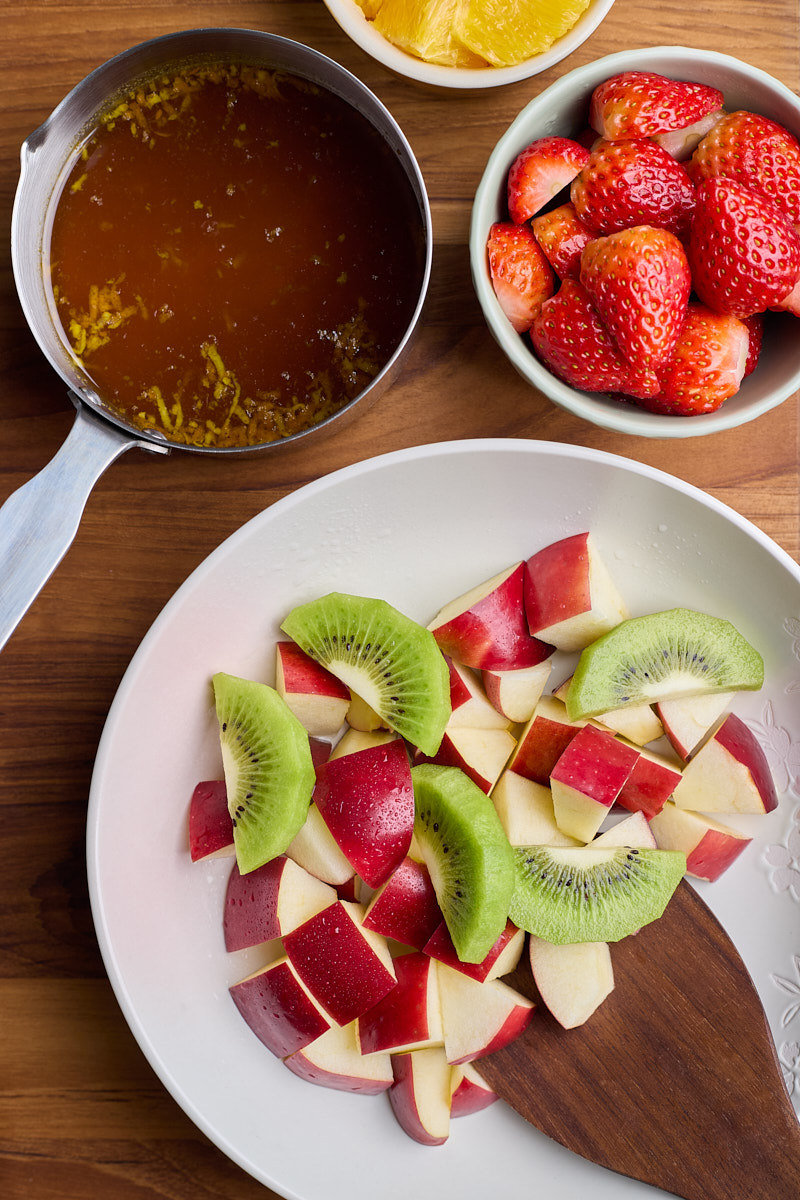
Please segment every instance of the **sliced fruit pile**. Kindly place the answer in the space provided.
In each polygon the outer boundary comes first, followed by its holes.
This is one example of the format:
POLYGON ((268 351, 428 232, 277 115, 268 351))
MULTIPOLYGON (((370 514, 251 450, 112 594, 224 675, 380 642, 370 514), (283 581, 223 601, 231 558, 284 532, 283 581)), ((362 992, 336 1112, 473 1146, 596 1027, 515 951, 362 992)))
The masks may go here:
POLYGON ((699 83, 677 82, 651 72, 629 71, 612 77, 591 93, 587 127, 577 138, 545 135, 521 150, 509 169, 507 184, 508 219, 494 222, 487 239, 488 264, 495 292, 514 329, 529 338, 533 352, 556 377, 582 391, 602 392, 657 413, 690 416, 714 411, 736 392, 759 361, 765 315, 781 311, 800 317, 800 144, 785 128, 758 113, 726 110, 721 91, 699 83))
POLYGON ((768 813, 778 802, 766 758, 750 727, 730 710, 736 692, 762 686, 764 665, 758 652, 728 621, 684 608, 632 617, 590 533, 579 533, 550 544, 443 606, 426 629, 383 602, 335 592, 292 610, 276 648, 276 687, 219 673, 213 680, 225 779, 198 783, 191 800, 189 822, 191 858, 236 853, 225 896, 223 927, 227 951, 250 950, 260 964, 229 989, 236 1006, 259 1039, 298 1076, 329 1088, 373 1094, 386 1091, 401 1128, 424 1145, 446 1141, 452 1117, 482 1109, 497 1097, 480 1077, 480 1059, 526 1031, 540 1002, 566 1030, 587 1021, 614 988, 612 944, 660 917, 684 874, 714 880, 744 851, 750 837, 715 820, 719 812, 768 813))
POLYGON ((588 7, 589 0, 439 0, 356 0, 368 21, 390 42, 406 52, 425 61, 449 67, 478 68, 513 66, 544 52, 571 29, 588 7))

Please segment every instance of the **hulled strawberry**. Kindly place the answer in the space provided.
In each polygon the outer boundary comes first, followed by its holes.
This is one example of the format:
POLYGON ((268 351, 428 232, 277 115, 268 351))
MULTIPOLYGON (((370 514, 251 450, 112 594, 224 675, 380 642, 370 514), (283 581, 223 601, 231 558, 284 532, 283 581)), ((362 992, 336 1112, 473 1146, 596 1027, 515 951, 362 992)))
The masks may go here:
POLYGON ((796 225, 800 225, 800 144, 784 127, 766 117, 743 109, 725 115, 702 140, 694 152, 687 169, 695 183, 721 176, 734 179, 767 196, 796 225))
POLYGON ((627 138, 651 137, 662 132, 686 128, 722 106, 724 96, 718 89, 699 83, 675 81, 653 72, 630 71, 617 74, 595 88, 590 101, 590 124, 602 137, 612 140, 627 138))
POLYGON ((586 391, 649 395, 658 390, 659 382, 655 375, 637 372, 623 357, 597 313, 585 288, 575 279, 565 279, 555 296, 546 301, 530 329, 531 342, 540 360, 559 378, 571 386, 586 391))
POLYGON ((558 277, 562 279, 567 278, 577 278, 580 270, 580 259, 583 248, 595 235, 580 220, 571 201, 536 216, 531 221, 532 231, 558 277))
POLYGON ((666 228, 680 236, 686 233, 694 203, 694 188, 684 166, 653 141, 646 138, 632 138, 618 141, 601 140, 595 144, 587 163, 571 184, 570 198, 581 221, 596 232, 608 234, 636 225, 650 225, 666 228))
POLYGON ((580 278, 606 327, 626 359, 642 370, 658 372, 671 358, 685 320, 691 287, 691 279, 686 255, 679 239, 671 231, 646 225, 640 225, 592 240, 583 251, 580 278))
POLYGON ((529 225, 517 225, 512 222, 496 222, 491 227, 487 245, 488 262, 492 284, 500 305, 516 332, 521 333, 529 329, 542 304, 555 291, 555 279, 552 270, 529 225))
POLYGON ((700 299, 713 310, 742 318, 777 305, 787 297, 800 276, 800 237, 787 217, 769 199, 731 178, 715 177, 703 181, 697 189, 688 250, 694 289, 700 299))
POLYGON ((712 311, 699 302, 691 301, 688 306, 687 315, 671 360, 659 374, 660 390, 656 396, 639 400, 640 406, 654 412, 685 416, 713 412, 727 399, 738 391, 747 364, 750 336, 747 326, 737 318, 712 311))
POLYGON ((550 136, 535 140, 517 156, 509 170, 507 196, 509 216, 516 223, 525 222, 547 204, 564 188, 568 186, 588 160, 589 151, 577 142, 566 137, 550 136))

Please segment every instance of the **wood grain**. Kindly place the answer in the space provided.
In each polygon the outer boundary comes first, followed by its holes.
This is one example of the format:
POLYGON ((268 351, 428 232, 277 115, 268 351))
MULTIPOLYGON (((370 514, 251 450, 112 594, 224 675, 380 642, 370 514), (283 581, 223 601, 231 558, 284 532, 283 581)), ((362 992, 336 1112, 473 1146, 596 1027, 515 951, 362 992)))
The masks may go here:
MULTIPOLYGON (((481 1062, 481 1073, 506 1101, 544 1133, 591 1161, 690 1200, 786 1200, 800 1188, 800 1127, 785 1087, 758 994, 733 943, 690 884, 682 882, 662 918, 613 946, 615 990, 588 1022, 572 1030, 563 1030, 541 1004, 523 1036, 481 1062)), ((520 990, 537 999, 529 971, 521 969, 509 979, 520 990)))
POLYGON ((144 38, 188 27, 231 25, 266 29, 304 41, 344 63, 370 86, 399 120, 417 155, 431 195, 436 247, 427 317, 402 377, 383 399, 343 434, 280 454, 220 463, 177 454, 164 461, 132 450, 110 469, 91 496, 76 543, 0 656, 0 913, 0 1193, 11 1200, 202 1200, 206 1197, 263 1198, 270 1195, 206 1141, 160 1085, 134 1043, 105 979, 89 911, 84 852, 86 805, 93 760, 108 706, 137 643, 174 590, 221 540, 258 512, 308 480, 377 453, 443 439, 501 436, 583 443, 652 464, 706 490, 750 518, 796 558, 800 549, 797 397, 748 427, 705 438, 666 444, 597 430, 554 408, 505 363, 484 326, 470 283, 466 241, 471 199, 494 141, 529 98, 570 67, 624 47, 683 43, 735 53, 798 90, 797 0, 765 0, 746 9, 730 0, 709 0, 701 5, 665 0, 618 0, 603 25, 571 59, 535 80, 477 97, 443 97, 395 79, 348 42, 319 0, 154 0, 139 5, 131 0, 2 0, 0 47, 0 501, 37 472, 60 447, 72 415, 63 386, 44 361, 22 317, 12 278, 8 233, 22 141, 80 78, 107 58, 144 38))

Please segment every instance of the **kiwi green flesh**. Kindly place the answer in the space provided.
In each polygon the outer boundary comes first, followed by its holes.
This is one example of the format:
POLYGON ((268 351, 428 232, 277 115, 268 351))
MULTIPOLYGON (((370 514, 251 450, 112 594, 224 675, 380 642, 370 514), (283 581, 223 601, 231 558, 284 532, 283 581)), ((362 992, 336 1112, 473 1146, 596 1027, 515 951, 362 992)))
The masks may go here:
POLYGON ((233 823, 234 846, 240 873, 248 873, 284 852, 305 821, 311 800, 315 774, 307 733, 278 693, 268 685, 217 672, 212 678, 229 809, 233 823))
POLYGON ((415 800, 415 834, 457 955, 462 962, 477 963, 484 959, 506 927, 510 900, 514 886, 514 866, 512 849, 490 798, 458 768, 431 764, 421 764, 411 769, 415 800))
POLYGON ((583 650, 571 682, 566 701, 569 718, 574 721, 635 704, 651 703, 707 693, 758 689, 763 685, 764 667, 762 656, 729 621, 689 609, 677 608, 625 620, 583 650))
POLYGON ((618 941, 661 916, 686 870, 686 856, 678 851, 613 847, 593 849, 589 847, 561 848, 529 846, 514 848, 515 884, 509 908, 510 919, 519 927, 548 941, 559 944, 592 941, 618 941))
POLYGON ((376 711, 387 725, 431 757, 437 753, 451 712, 449 673, 445 660, 431 632, 383 600, 340 593, 330 593, 291 611, 280 627, 311 657, 319 662, 376 711))

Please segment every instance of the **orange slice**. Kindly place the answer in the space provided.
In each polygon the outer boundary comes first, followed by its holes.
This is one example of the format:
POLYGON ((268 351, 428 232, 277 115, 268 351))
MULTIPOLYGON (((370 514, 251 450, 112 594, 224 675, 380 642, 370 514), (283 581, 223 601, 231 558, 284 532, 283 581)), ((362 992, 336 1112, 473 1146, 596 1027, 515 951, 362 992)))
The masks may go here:
POLYGON ((461 0, 456 6, 453 33, 456 39, 473 52, 497 67, 515 65, 547 50, 558 39, 569 31, 588 7, 591 0, 461 0))
POLYGON ((382 0, 373 25, 386 39, 406 52, 426 61, 448 66, 485 66, 486 62, 472 50, 464 46, 453 35, 454 18, 463 0, 382 0))

